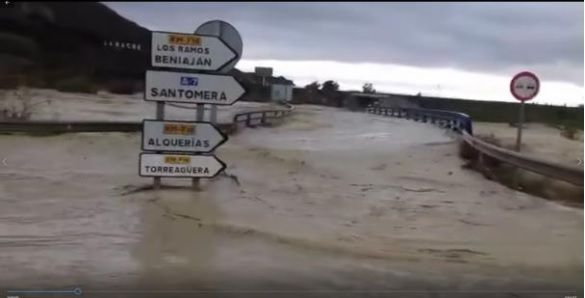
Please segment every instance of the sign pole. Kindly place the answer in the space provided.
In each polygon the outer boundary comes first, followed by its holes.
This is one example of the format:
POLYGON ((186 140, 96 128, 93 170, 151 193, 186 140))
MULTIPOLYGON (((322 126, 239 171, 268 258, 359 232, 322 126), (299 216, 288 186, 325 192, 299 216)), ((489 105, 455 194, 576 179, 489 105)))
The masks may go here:
POLYGON ((525 102, 534 98, 538 94, 540 87, 540 82, 537 76, 533 73, 527 71, 523 71, 515 75, 510 82, 510 91, 515 98, 520 102, 518 118, 517 125, 517 136, 515 149, 517 152, 521 152, 522 134, 523 126, 525 119, 525 102))
MULTIPOLYGON (((511 94, 520 102, 517 126, 516 152, 520 152, 521 150, 523 125, 525 121, 525 102, 534 98, 538 94, 540 87, 540 82, 538 78, 533 72, 524 71, 515 75, 510 82, 510 86, 509 86, 511 94)), ((514 171, 512 184, 513 188, 518 189, 519 185, 519 171, 514 171)))
POLYGON ((210 122, 214 124, 218 123, 217 122, 217 112, 218 108, 217 105, 211 105, 210 118, 210 122))
MULTIPOLYGON (((156 106, 156 119, 159 120, 164 120, 165 104, 165 103, 161 101, 157 101, 156 106)), ((161 177, 154 177, 153 180, 153 185, 154 189, 160 189, 161 183, 161 177)), ((157 153, 163 153, 159 151, 158 151, 157 153)))
POLYGON ((521 147, 522 131, 525 115, 525 101, 521 101, 519 108, 518 123, 517 122, 518 127, 517 132, 516 149, 517 153, 521 151, 521 147))
MULTIPOLYGON (((218 109, 217 105, 211 105, 210 115, 210 119, 209 119, 211 123, 216 124, 217 122, 217 115, 218 109)), ((218 33, 217 36, 221 38, 223 34, 223 27, 224 27, 222 22, 217 22, 217 25, 216 25, 218 33)))
MULTIPOLYGON (((197 104, 196 113, 196 121, 204 121, 205 108, 205 104, 197 104)), ((192 188, 196 190, 200 190, 200 179, 198 178, 192 178, 192 188)))

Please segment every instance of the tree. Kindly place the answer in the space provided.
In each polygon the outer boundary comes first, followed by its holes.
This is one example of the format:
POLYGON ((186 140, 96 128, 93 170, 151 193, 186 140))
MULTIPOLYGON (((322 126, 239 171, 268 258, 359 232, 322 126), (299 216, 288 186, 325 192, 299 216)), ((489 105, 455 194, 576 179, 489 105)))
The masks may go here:
POLYGON ((376 93, 376 91, 373 87, 373 84, 368 82, 363 85, 363 93, 376 93))
POLYGON ((318 82, 319 81, 315 81, 305 86, 305 89, 312 91, 314 91, 318 90, 321 86, 318 82))
POLYGON ((328 80, 322 84, 322 86, 321 90, 325 92, 332 93, 338 91, 339 87, 339 84, 336 82, 332 80, 328 80))

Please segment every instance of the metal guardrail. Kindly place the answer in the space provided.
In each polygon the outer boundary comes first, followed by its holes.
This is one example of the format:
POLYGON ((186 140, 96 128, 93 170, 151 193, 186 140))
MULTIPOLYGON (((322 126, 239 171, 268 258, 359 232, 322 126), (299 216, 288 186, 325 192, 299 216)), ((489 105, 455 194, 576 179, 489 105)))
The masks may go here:
POLYGON ((370 106, 366 108, 367 112, 374 114, 408 119, 412 119, 416 121, 429 122, 454 131, 459 132, 465 131, 471 135, 473 134, 472 121, 470 117, 463 113, 441 110, 423 109, 392 107, 370 106))
POLYGON ((79 132, 132 132, 141 131, 142 127, 142 122, 115 122, 93 121, 64 121, 60 122, 52 121, 4 121, 0 123, 0 132, 25 132, 32 133, 36 132, 41 133, 56 133, 79 132))
POLYGON ((554 178, 565 181, 577 186, 583 186, 584 173, 583 169, 575 167, 571 167, 557 163, 536 158, 523 155, 516 152, 493 145, 472 136, 465 132, 462 132, 462 139, 468 144, 480 152, 493 158, 545 176, 554 178))
POLYGON ((264 125, 268 123, 270 119, 277 119, 282 118, 289 115, 294 109, 294 107, 288 104, 285 104, 286 109, 279 108, 256 110, 241 112, 236 114, 233 119, 233 123, 245 123, 246 126, 250 127, 254 127, 253 121, 257 121, 259 125, 264 125))
POLYGON ((368 106, 365 111, 373 114, 410 119, 417 121, 429 122, 454 131, 460 134, 463 141, 479 152, 495 159, 538 174, 567 182, 577 186, 583 187, 584 172, 582 168, 572 167, 549 161, 533 157, 526 156, 510 150, 493 145, 474 137, 472 127, 472 121, 470 117, 463 113, 441 110, 422 109, 391 107, 368 106))

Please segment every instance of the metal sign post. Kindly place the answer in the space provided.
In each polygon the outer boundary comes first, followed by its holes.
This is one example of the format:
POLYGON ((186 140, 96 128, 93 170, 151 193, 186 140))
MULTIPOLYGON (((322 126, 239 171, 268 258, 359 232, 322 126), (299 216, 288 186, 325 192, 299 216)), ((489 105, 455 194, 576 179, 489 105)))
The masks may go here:
POLYGON ((517 126, 518 124, 517 133, 516 145, 515 148, 518 153, 519 152, 521 151, 522 129, 524 124, 525 112, 525 101, 521 101, 519 109, 518 121, 517 126))
POLYGON ((521 150, 522 131, 525 119, 525 102, 534 98, 538 94, 540 87, 540 82, 537 76, 530 72, 525 71, 515 75, 510 83, 510 90, 512 94, 515 98, 521 102, 519 107, 518 122, 517 138, 516 143, 516 151, 520 152, 521 150))
MULTIPOLYGON (((205 107, 205 105, 203 104, 197 104, 196 116, 196 120, 199 121, 204 121, 205 107)), ((192 181, 192 185, 193 189, 198 190, 200 189, 200 182, 199 178, 193 178, 192 181)))
MULTIPOLYGON (((164 102, 157 102, 156 109, 156 119, 159 120, 164 120, 165 104, 164 102)), ((159 189, 161 184, 161 178, 159 177, 155 177, 153 183, 154 189, 159 189)), ((157 153, 161 153, 163 152, 157 151, 157 153)))

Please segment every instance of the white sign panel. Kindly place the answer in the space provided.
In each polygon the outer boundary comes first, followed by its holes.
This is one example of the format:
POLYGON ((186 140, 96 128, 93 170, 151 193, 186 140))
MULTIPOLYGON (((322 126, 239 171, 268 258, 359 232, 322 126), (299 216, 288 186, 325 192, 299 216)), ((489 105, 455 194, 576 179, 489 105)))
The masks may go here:
POLYGON ((210 123, 206 122, 163 121, 153 120, 143 120, 142 145, 142 150, 151 151, 188 152, 202 152, 206 153, 212 151, 228 139, 217 127, 210 123))
POLYGON ((237 101, 245 92, 244 88, 231 76, 225 75, 196 74, 192 73, 157 71, 150 70, 146 72, 145 87, 145 100, 150 101, 182 102, 189 103, 224 105, 230 105, 237 101))
POLYGON ((139 175, 143 177, 161 177, 204 178, 210 178, 215 176, 225 169, 225 164, 213 155, 197 155, 167 154, 141 153, 139 165, 140 163, 139 175))
POLYGON ((515 75, 511 81, 510 86, 510 90, 513 96, 517 99, 521 101, 526 101, 530 100, 536 96, 539 91, 540 83, 538 78, 534 73, 524 71, 515 75))
POLYGON ((210 36, 163 32, 152 32, 152 40, 151 59, 153 67, 159 67, 178 68, 200 70, 216 71, 231 62, 237 58, 237 54, 219 38, 214 36, 210 36))

